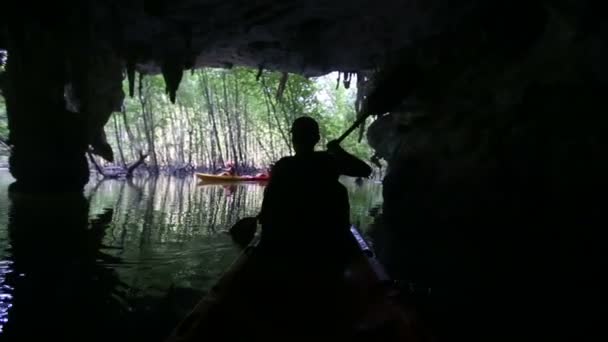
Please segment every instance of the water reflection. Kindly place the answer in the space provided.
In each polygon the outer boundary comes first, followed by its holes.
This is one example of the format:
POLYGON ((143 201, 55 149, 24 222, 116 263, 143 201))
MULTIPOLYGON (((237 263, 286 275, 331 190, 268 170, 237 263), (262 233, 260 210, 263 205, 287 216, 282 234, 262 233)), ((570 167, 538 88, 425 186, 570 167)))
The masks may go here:
POLYGON ((2 260, 0 263, 0 335, 4 330, 4 326, 8 321, 8 312, 12 305, 12 298, 13 287, 7 284, 6 278, 9 274, 13 272, 11 265, 12 265, 12 260, 2 260))
MULTIPOLYGON (((240 218, 256 215, 261 205, 263 186, 256 184, 198 186, 193 178, 165 177, 119 181, 91 182, 83 196, 69 196, 46 198, 11 195, 9 206, 7 190, 8 175, 0 170, 0 337, 4 340, 21 340, 44 329, 47 335, 63 340, 99 340, 160 341, 193 306, 239 253, 226 232, 240 218)), ((360 186, 348 183, 353 219, 364 227, 372 221, 367 212, 381 201, 381 190, 378 184, 365 183, 360 186)))
MULTIPOLYGON (((107 210, 90 222, 88 217, 89 207, 87 199, 81 195, 31 196, 22 194, 10 193, 11 204, 9 214, 8 229, 10 244, 10 258, 4 261, 12 268, 6 273, 5 282, 11 292, 12 305, 5 320, 4 335, 15 340, 32 337, 42 331, 63 340, 81 339, 87 332, 100 330, 107 321, 105 313, 116 312, 122 307, 118 291, 121 285, 116 272, 104 262, 112 259, 100 250, 106 224, 112 219, 112 210, 107 210)), ((110 337, 101 331, 99 336, 110 337)))

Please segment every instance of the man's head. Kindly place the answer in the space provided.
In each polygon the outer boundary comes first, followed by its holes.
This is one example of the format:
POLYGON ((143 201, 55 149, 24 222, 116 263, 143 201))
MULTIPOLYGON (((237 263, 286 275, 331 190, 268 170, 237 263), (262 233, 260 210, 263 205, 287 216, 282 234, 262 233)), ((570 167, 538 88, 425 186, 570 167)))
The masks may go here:
POLYGON ((320 141, 319 127, 316 121, 310 117, 299 117, 293 122, 291 130, 292 138, 292 142, 296 153, 307 152, 313 151, 315 145, 320 141))

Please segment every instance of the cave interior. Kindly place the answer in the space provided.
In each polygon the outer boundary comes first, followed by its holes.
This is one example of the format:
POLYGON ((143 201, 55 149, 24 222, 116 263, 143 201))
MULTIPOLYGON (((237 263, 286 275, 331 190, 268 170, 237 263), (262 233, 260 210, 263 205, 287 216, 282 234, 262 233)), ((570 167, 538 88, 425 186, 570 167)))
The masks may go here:
POLYGON ((8 52, 6 71, 0 74, 0 86, 7 105, 11 144, 10 170, 20 191, 35 192, 81 191, 89 176, 85 153, 90 147, 105 159, 113 159, 102 129, 114 111, 119 110, 125 96, 121 80, 128 78, 132 90, 136 74, 163 74, 168 94, 174 98, 183 73, 193 68, 241 66, 313 76, 339 71, 346 75, 357 74, 369 82, 360 88, 375 119, 367 130, 368 142, 390 166, 384 181, 384 209, 373 234, 391 275, 433 290, 433 295, 413 291, 411 298, 441 335, 471 336, 472 332, 489 332, 502 337, 532 327, 543 333, 559 330, 557 322, 592 322, 592 307, 599 295, 591 289, 597 277, 601 255, 597 236, 604 214, 608 164, 604 148, 608 116, 603 109, 608 70, 608 22, 602 16, 606 8, 600 1, 560 1, 406 0, 287 0, 173 0, 65 0, 49 6, 29 6, 10 0, 0 13, 0 49, 8 52), (52 182, 38 176, 43 172, 52 182))

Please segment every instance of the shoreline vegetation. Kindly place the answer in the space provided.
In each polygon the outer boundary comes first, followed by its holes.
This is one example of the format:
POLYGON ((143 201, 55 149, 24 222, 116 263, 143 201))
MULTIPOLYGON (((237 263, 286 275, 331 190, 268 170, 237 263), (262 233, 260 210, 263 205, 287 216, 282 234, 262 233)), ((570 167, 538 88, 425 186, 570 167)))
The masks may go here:
MULTIPOLYGON (((92 165, 90 166, 91 178, 114 179, 126 179, 134 177, 146 177, 160 175, 167 175, 177 177, 183 177, 194 176, 195 173, 205 173, 216 174, 222 171, 219 169, 214 169, 206 166, 190 167, 163 166, 155 169, 145 165, 140 166, 129 173, 129 168, 110 164, 106 166, 98 168, 92 165)), ((254 175, 260 173, 265 173, 267 169, 251 167, 245 168, 236 168, 237 175, 254 175)), ((374 167, 372 174, 369 179, 374 181, 378 181, 382 180, 385 170, 374 167)), ((6 169, 9 169, 7 164, 6 169)), ((1 164, 0 169, 2 169, 1 164)))
MULTIPOLYGON (((289 131, 292 121, 301 116, 311 116, 320 123, 322 137, 320 147, 341 135, 356 119, 356 87, 336 87, 336 73, 310 79, 297 75, 291 75, 286 79, 279 72, 262 72, 248 68, 236 67, 231 69, 201 69, 184 75, 174 103, 169 100, 162 75, 139 75, 133 95, 129 97, 129 86, 127 78, 123 82, 123 89, 126 96, 121 111, 112 114, 105 126, 105 137, 113 152, 113 161, 109 162, 91 153, 87 156, 91 169, 109 178, 131 177, 134 173, 186 175, 198 172, 214 173, 231 162, 235 167, 237 174, 252 174, 266 171, 268 167, 282 157, 293 154, 289 131)), ((363 134, 361 142, 357 134, 352 134, 341 143, 344 148, 358 157, 369 162, 373 152, 363 134)), ((0 95, 0 137, 8 137, 8 126, 4 100, 0 95)), ((0 146, 0 167, 7 166, 9 149, 0 146)))
MULTIPOLYGON (((310 80, 298 75, 290 75, 286 82, 281 96, 276 96, 281 84, 282 74, 277 72, 265 72, 257 78, 258 70, 236 67, 231 69, 202 69, 189 73, 185 73, 173 105, 166 93, 162 75, 146 75, 141 80, 141 87, 135 87, 133 97, 126 97, 121 112, 114 113, 105 126, 106 139, 114 151, 114 165, 126 167, 140 159, 141 155, 147 155, 145 163, 150 172, 163 169, 190 170, 210 169, 215 170, 232 163, 239 170, 264 169, 283 156, 293 154, 289 130, 292 122, 298 117, 306 115, 315 118, 320 124, 322 131, 322 146, 339 136, 356 118, 355 102, 356 89, 335 88, 335 78, 327 76, 310 80)), ((370 147, 364 142, 359 143, 355 133, 343 142, 343 146, 357 156, 367 160, 373 153, 370 147)), ((125 94, 128 94, 128 82, 124 81, 125 94)), ((102 165, 101 158, 94 157, 102 165)))

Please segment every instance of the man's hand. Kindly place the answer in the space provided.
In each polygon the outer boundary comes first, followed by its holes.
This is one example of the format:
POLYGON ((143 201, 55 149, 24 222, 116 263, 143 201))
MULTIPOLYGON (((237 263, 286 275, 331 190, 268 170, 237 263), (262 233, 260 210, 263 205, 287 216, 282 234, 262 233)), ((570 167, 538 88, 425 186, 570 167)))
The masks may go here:
POLYGON ((372 169, 364 162, 356 157, 352 155, 347 152, 342 148, 337 140, 332 140, 326 145, 328 153, 334 158, 339 170, 339 174, 355 177, 369 177, 372 171, 372 169))
POLYGON ((339 142, 337 140, 333 140, 329 142, 328 143, 326 146, 328 152, 334 154, 338 154, 345 153, 345 150, 341 147, 339 142))

